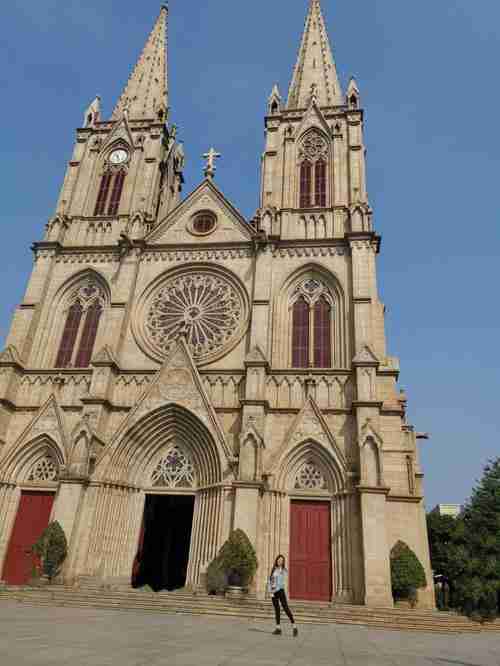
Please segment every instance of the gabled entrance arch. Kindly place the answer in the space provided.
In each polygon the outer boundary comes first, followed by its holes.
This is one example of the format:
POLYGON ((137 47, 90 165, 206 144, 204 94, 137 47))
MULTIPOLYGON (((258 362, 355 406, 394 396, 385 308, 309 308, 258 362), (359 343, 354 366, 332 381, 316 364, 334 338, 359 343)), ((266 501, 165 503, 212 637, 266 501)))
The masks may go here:
POLYGON ((86 511, 92 512, 92 526, 83 573, 87 575, 130 582, 141 544, 141 531, 147 496, 158 495, 171 496, 190 495, 195 497, 193 523, 186 579, 186 585, 198 584, 200 572, 215 556, 228 529, 228 517, 225 512, 223 473, 227 466, 222 459, 213 436, 207 427, 193 412, 178 404, 170 403, 157 408, 141 418, 98 461, 88 497, 86 511), (175 445, 186 452, 192 462, 194 471, 192 487, 168 487, 155 485, 160 461, 175 445))

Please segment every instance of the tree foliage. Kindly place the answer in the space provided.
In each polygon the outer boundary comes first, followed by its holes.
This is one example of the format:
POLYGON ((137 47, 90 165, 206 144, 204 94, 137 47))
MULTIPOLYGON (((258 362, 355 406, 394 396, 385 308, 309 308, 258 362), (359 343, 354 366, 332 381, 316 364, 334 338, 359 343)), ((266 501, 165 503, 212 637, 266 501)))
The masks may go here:
POLYGON ((444 576, 450 585, 452 605, 463 612, 482 620, 494 617, 500 612, 500 458, 488 464, 482 479, 475 488, 461 516, 457 519, 429 514, 428 521, 432 568, 436 574, 444 576))
POLYGON ((390 555, 391 571, 391 578, 393 595, 395 599, 408 599, 414 597, 416 590, 426 586, 427 583, 424 568, 413 551, 404 543, 399 540, 393 548, 390 555))
POLYGON ((41 559, 42 573, 47 576, 50 582, 59 574, 67 555, 67 540, 64 531, 58 522, 54 521, 48 526, 32 549, 33 553, 41 559))
POLYGON ((258 563, 255 550, 247 536, 242 530, 239 529, 232 532, 228 540, 223 546, 219 554, 220 561, 224 570, 230 577, 235 574, 241 578, 241 583, 244 587, 249 584, 257 571, 258 563))

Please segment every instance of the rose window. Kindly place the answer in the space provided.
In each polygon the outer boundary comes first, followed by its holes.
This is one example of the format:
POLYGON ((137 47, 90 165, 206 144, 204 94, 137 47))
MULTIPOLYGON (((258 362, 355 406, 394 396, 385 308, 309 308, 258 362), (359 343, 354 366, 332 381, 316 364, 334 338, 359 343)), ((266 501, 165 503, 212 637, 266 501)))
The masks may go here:
POLYGON ((145 336, 157 355, 164 357, 178 340, 180 335, 184 335, 195 360, 208 360, 231 345, 236 343, 241 336, 246 319, 247 309, 245 299, 239 288, 224 275, 209 270, 193 273, 185 273, 172 277, 155 292, 146 307, 144 329, 145 336))
POLYGON ((34 465, 28 478, 28 481, 35 482, 52 482, 57 480, 58 473, 58 469, 52 458, 48 456, 44 456, 34 465))
POLYGON ((183 450, 176 446, 168 452, 168 454, 160 460, 152 475, 152 487, 160 486, 170 488, 181 488, 179 487, 189 488, 195 486, 195 476, 194 467, 190 459, 183 450))
POLYGON ((312 490, 322 490, 326 488, 326 482, 320 470, 312 463, 308 462, 300 469, 296 477, 295 489, 312 490))

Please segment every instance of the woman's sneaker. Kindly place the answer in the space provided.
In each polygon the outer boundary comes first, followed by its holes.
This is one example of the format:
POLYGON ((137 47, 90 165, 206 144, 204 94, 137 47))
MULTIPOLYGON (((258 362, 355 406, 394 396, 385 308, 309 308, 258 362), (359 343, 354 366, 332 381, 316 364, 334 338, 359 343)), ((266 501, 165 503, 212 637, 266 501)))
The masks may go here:
POLYGON ((282 635, 282 630, 278 628, 276 628, 273 633, 273 635, 279 636, 277 635, 282 635))
POLYGON ((298 635, 298 631, 297 627, 294 627, 293 630, 293 637, 297 637, 298 635))

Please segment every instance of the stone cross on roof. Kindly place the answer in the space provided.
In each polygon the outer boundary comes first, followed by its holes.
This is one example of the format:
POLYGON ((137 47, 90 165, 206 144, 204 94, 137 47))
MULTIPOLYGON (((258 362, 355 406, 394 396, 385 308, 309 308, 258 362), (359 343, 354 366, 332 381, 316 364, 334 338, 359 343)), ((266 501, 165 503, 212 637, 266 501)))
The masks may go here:
POLYGON ((216 169, 215 160, 221 156, 221 154, 217 152, 213 147, 207 152, 203 156, 207 161, 206 167, 204 172, 206 177, 211 179, 214 177, 216 169))

